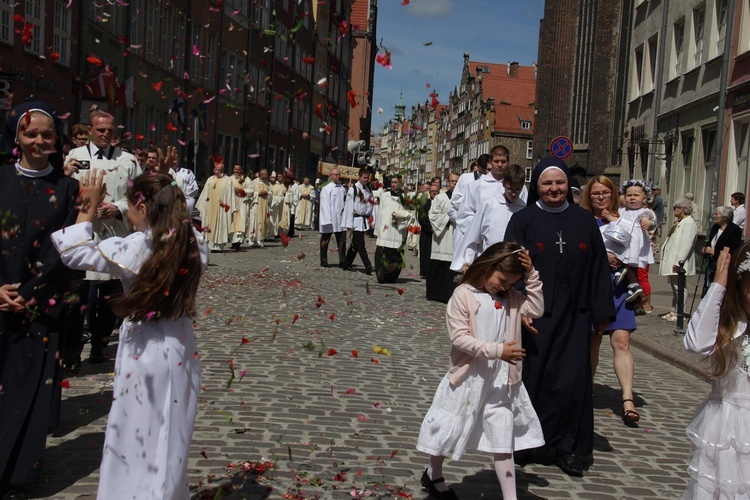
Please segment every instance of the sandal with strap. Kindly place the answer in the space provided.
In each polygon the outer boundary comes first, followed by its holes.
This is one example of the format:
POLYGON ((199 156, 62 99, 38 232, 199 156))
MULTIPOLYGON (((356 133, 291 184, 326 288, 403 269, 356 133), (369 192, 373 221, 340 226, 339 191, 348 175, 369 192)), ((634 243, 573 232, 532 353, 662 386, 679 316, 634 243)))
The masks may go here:
POLYGON ((443 483, 446 481, 441 477, 432 481, 427 473, 427 469, 426 468, 420 480, 422 487, 429 492, 431 498, 438 500, 458 500, 458 497, 452 488, 445 491, 438 491, 435 486, 436 483, 443 483))
POLYGON ((635 405, 633 399, 626 399, 622 400, 624 413, 622 418, 625 425, 631 426, 639 422, 640 416, 637 411, 633 410, 625 410, 624 407, 625 403, 630 402, 635 405))

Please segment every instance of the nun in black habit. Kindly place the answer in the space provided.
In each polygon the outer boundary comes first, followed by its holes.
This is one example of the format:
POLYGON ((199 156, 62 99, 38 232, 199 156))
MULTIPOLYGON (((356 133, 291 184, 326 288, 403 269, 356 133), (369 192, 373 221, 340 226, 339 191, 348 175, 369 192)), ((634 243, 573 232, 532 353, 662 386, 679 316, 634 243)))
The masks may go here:
POLYGON ((59 323, 64 301, 63 293, 70 283, 70 273, 62 264, 50 238, 51 233, 75 221, 78 182, 63 174, 59 121, 53 109, 45 103, 31 102, 22 104, 13 109, 6 121, 0 141, 0 151, 5 161, 14 155, 19 160, 0 165, 0 327, 0 496, 7 498, 25 498, 22 487, 38 480, 48 429, 54 426, 60 403, 60 368, 56 360, 59 341, 59 323))
MULTIPOLYGON (((523 380, 543 428, 546 449, 554 452, 554 463, 570 476, 582 476, 584 467, 581 459, 592 455, 594 429, 590 351, 592 324, 606 326, 615 315, 610 270, 600 231, 591 213, 575 205, 568 187, 569 173, 564 161, 546 157, 535 167, 531 181, 527 207, 511 217, 504 240, 518 242, 528 249, 543 284, 545 312, 542 318, 524 321, 523 345, 527 353, 523 363, 523 380)), ((530 461, 530 456, 520 456, 518 462, 530 461)))

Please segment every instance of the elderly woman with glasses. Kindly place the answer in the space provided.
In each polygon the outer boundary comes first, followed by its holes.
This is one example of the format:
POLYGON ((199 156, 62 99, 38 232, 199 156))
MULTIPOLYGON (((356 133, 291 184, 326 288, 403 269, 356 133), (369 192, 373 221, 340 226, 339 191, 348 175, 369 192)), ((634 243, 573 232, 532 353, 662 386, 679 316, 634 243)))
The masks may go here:
MULTIPOLYGON (((616 319, 603 329, 595 329, 592 338, 591 353, 592 379, 598 366, 600 349, 604 334, 608 336, 613 350, 613 364, 615 373, 621 387, 621 395, 623 407, 623 422, 630 426, 635 425, 641 417, 636 410, 633 398, 634 372, 634 360, 630 346, 630 334, 637 329, 633 306, 627 303, 627 285, 624 281, 617 286, 612 278, 612 285, 616 315, 616 319)), ((581 208, 591 211, 600 227, 618 219, 619 190, 609 178, 603 175, 599 175, 592 178, 583 189, 581 208)), ((607 253, 612 272, 619 266, 615 256, 607 253)))
POLYGON ((717 259, 723 248, 728 247, 731 253, 742 244, 742 229, 733 222, 734 209, 729 206, 720 206, 715 209, 713 217, 714 224, 710 230, 704 246, 702 250, 702 254, 707 261, 708 269, 703 289, 703 296, 707 290, 714 277, 717 259))
MULTIPOLYGON (((658 316, 667 321, 677 321, 678 293, 678 277, 679 263, 684 261, 684 268, 687 276, 692 276, 696 274, 695 265, 694 245, 698 230, 695 220, 691 216, 693 209, 691 201, 684 198, 674 204, 674 221, 669 231, 668 236, 662 247, 659 272, 660 276, 666 276, 672 289, 672 303, 670 312, 658 316)), ((683 312, 687 303, 687 292, 683 296, 683 312)))

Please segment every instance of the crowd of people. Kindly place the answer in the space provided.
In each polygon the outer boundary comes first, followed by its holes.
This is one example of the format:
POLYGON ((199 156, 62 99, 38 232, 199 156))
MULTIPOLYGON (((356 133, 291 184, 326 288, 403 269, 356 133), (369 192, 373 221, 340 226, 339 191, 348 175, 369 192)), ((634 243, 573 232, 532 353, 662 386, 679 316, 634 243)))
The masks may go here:
MULTIPOLYGON (((3 215, 0 260, 0 490, 5 499, 24 499, 23 486, 39 479, 46 433, 59 419, 61 373, 79 368, 84 342, 91 340, 90 363, 105 362, 108 337, 120 320, 113 400, 107 424, 98 491, 100 498, 188 498, 186 466, 202 377, 192 322, 199 282, 211 252, 261 246, 277 238, 286 246, 296 230, 317 230, 320 235, 320 267, 329 268, 329 243, 335 237, 339 268, 353 271, 358 256, 364 272, 382 283, 397 283, 408 251, 417 254, 427 299, 447 303, 446 320, 451 347, 450 363, 421 426, 417 448, 430 456, 419 483, 436 499, 458 498, 441 475, 446 455, 458 460, 467 449, 491 452, 504 499, 516 498, 515 464, 552 463, 570 476, 581 477, 591 464, 594 438, 593 383, 603 337, 608 336, 614 352, 614 369, 621 387, 623 423, 634 427, 640 420, 633 393, 635 363, 629 346, 637 315, 650 313, 648 274, 664 209, 660 194, 641 179, 626 180, 619 188, 607 176, 593 176, 581 190, 561 159, 544 158, 534 168, 527 188, 524 169, 511 161, 509 150, 499 145, 477 159, 469 172, 434 179, 407 190, 400 175, 390 175, 386 187, 365 167, 346 184, 335 166, 324 182, 296 182, 290 170, 279 174, 262 169, 251 177, 240 164, 227 176, 222 158, 213 157, 213 173, 200 188, 192 171, 181 166, 176 149, 151 147, 130 153, 114 143, 116 124, 109 112, 93 109, 88 124, 73 126, 72 148, 64 148, 59 117, 47 104, 32 101, 16 107, 3 127, 0 149, 16 156, 0 173, 0 211, 3 215), (366 237, 375 238, 374 262, 367 250, 366 237)), ((728 496, 747 490, 747 453, 734 452, 734 442, 747 443, 747 416, 750 307, 745 299, 750 273, 750 247, 743 243, 744 194, 733 193, 730 207, 718 207, 702 253, 707 263, 705 297, 688 326, 685 348, 711 356, 714 390, 687 430, 693 443, 687 498, 728 496)), ((695 273, 694 245, 699 226, 693 218, 694 204, 688 195, 674 204, 674 221, 660 250, 660 275, 667 276, 674 292, 673 309, 662 318, 670 322, 678 313, 677 272, 695 273)))

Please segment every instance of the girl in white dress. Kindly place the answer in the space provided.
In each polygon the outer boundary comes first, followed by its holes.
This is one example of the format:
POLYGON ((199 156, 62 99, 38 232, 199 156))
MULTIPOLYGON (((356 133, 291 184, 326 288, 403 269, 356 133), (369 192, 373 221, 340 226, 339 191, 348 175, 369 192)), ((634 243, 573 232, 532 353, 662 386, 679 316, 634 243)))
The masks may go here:
POLYGON ((607 252, 614 255, 622 266, 615 273, 615 284, 619 285, 624 279, 627 283, 627 295, 626 302, 631 303, 642 297, 644 292, 637 279, 638 268, 646 268, 655 262, 649 236, 647 231, 654 227, 656 222, 654 213, 646 207, 646 201, 651 195, 651 187, 647 182, 637 179, 631 179, 623 184, 620 190, 621 199, 624 205, 619 209, 619 216, 615 216, 604 210, 603 217, 611 223, 601 227, 607 252), (609 232, 616 227, 617 232, 609 232), (626 235, 626 240, 622 239, 622 234, 626 235), (615 233, 619 236, 612 237, 615 233))
POLYGON ((430 455, 429 465, 422 476, 421 483, 435 499, 456 499, 456 493, 447 487, 442 476, 442 465, 446 455, 452 451, 453 459, 458 460, 466 449, 474 449, 494 454, 494 460, 504 499, 516 499, 514 451, 539 447, 545 443, 541 426, 521 379, 521 361, 526 355, 520 344, 522 317, 539 318, 544 312, 542 284, 527 251, 516 243, 500 242, 489 247, 466 271, 463 282, 454 292, 447 306, 446 317, 448 332, 452 345, 449 370, 437 388, 432 404, 421 426, 417 449, 430 455), (527 296, 522 295, 511 286, 525 275, 527 296))
POLYGON ((193 430, 201 381, 200 364, 191 320, 200 276, 207 264, 208 250, 205 240, 189 223, 185 196, 169 175, 145 173, 135 178, 127 191, 129 206, 127 218, 137 231, 124 238, 113 237, 97 243, 92 240, 92 222, 105 191, 100 173, 85 174, 80 181, 81 208, 76 224, 54 233, 51 238, 66 265, 74 269, 93 270, 119 276, 125 293, 111 301, 114 311, 124 319, 119 335, 112 403, 105 438, 98 491, 99 499, 188 499, 187 461, 193 430))
POLYGON ((701 404, 686 431, 691 442, 691 455, 688 470, 691 478, 682 499, 750 499, 750 253, 750 241, 739 247, 732 256, 725 247, 718 258, 713 282, 690 321, 684 340, 686 350, 709 356, 711 365, 712 389, 706 401, 701 404))

